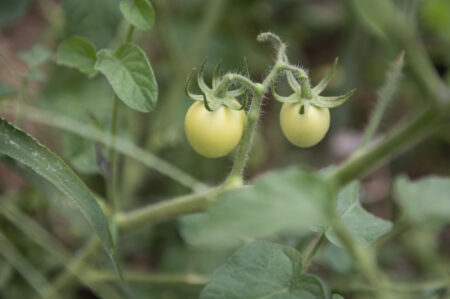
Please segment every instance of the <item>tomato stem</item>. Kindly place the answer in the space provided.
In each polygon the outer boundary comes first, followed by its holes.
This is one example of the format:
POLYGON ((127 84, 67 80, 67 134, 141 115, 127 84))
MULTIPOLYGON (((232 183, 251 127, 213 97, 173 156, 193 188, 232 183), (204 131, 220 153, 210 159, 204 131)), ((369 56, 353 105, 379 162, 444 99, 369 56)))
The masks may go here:
POLYGON ((364 149, 355 154, 329 175, 329 179, 335 182, 339 188, 341 188, 355 179, 360 177, 381 164, 407 147, 411 146, 429 133, 436 125, 441 118, 434 106, 430 106, 421 115, 399 128, 390 135, 385 138, 373 147, 364 149))

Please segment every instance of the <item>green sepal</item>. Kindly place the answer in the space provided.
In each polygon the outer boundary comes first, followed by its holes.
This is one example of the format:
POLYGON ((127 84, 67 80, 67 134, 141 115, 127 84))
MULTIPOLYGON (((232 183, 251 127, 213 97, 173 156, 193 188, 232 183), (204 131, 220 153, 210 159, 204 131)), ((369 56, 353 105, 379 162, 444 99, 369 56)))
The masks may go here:
POLYGON ((204 69, 207 61, 207 58, 205 58, 205 59, 201 65, 199 70, 197 74, 197 79, 199 88, 200 88, 203 93, 208 95, 210 94, 212 90, 209 87, 205 82, 203 76, 204 69))
POLYGON ((234 98, 240 96, 246 92, 246 87, 244 86, 242 86, 236 89, 227 91, 226 94, 227 97, 232 97, 234 98))
POLYGON ((336 57, 332 67, 325 77, 312 89, 313 94, 317 94, 318 95, 326 88, 330 81, 335 71, 338 61, 338 57, 336 57))
POLYGON ((246 106, 248 102, 248 97, 246 93, 245 95, 242 104, 239 104, 232 100, 235 99, 231 97, 227 97, 222 100, 222 104, 227 107, 233 110, 243 110, 246 106))
POLYGON ((208 99, 204 94, 203 96, 203 100, 205 108, 206 109, 211 112, 216 110, 223 104, 223 100, 215 98, 212 100, 208 100, 208 99))
POLYGON ((218 63, 216 66, 213 75, 213 77, 212 84, 214 90, 218 85, 220 82, 221 70, 221 66, 222 62, 220 59, 218 63))
POLYGON ((283 103, 296 103, 301 101, 301 99, 299 95, 295 93, 294 93, 287 97, 278 95, 275 91, 274 82, 272 81, 271 91, 274 98, 276 100, 283 103))
POLYGON ((193 74, 196 69, 197 68, 193 68, 186 81, 185 86, 185 93, 187 97, 195 101, 202 101, 203 99, 202 95, 195 94, 190 92, 189 89, 191 78, 193 74))
POLYGON ((352 94, 356 91, 356 89, 352 89, 352 90, 343 95, 339 96, 329 97, 317 96, 313 98, 312 103, 315 106, 325 108, 334 108, 341 105, 349 99, 352 94))
POLYGON ((292 73, 293 72, 287 71, 286 74, 287 79, 290 86, 296 93, 301 94, 301 87, 298 83, 298 82, 295 77, 292 73))

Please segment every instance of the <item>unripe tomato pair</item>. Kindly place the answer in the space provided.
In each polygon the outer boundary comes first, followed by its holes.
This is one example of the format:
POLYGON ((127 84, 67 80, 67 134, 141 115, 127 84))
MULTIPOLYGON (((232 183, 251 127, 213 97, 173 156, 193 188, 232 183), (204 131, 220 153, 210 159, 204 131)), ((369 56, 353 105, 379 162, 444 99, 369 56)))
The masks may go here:
MULTIPOLYGON (((244 110, 234 110, 222 105, 216 111, 208 111, 202 101, 196 101, 189 109, 185 118, 185 130, 189 142, 196 152, 203 156, 210 158, 216 158, 224 156, 230 153, 239 143, 242 137, 244 131, 246 118, 244 110)), ((310 105, 306 106, 303 114, 298 113, 301 107, 299 103, 283 103, 280 115, 280 123, 282 130, 287 139, 296 146, 305 148, 313 146, 322 140, 328 130, 330 122, 330 116, 328 108, 321 108, 310 105)))

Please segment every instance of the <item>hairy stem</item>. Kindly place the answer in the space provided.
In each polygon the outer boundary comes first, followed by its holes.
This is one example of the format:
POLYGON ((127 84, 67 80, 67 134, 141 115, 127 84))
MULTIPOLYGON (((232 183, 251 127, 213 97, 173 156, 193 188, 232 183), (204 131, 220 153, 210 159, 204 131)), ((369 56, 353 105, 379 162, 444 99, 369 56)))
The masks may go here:
POLYGON ((392 67, 391 71, 389 71, 386 78, 386 82, 383 86, 378 95, 378 99, 374 110, 373 111, 368 124, 365 130, 364 135, 361 142, 360 148, 365 147, 368 143, 372 139, 378 128, 384 114, 389 104, 392 100, 395 94, 402 72, 404 52, 402 52, 397 60, 392 67))
POLYGON ((227 185, 231 185, 235 184, 239 185, 243 183, 243 173, 250 149, 251 149, 252 140, 260 115, 260 111, 264 95, 269 89, 272 82, 279 73, 283 69, 285 57, 285 45, 280 42, 278 50, 276 62, 262 84, 254 83, 253 88, 254 89, 253 96, 247 116, 247 122, 240 145, 239 146, 233 167, 225 183, 227 185))
POLYGON ((232 187, 219 186, 217 187, 211 188, 200 193, 184 195, 170 200, 166 200, 158 203, 149 205, 131 212, 116 215, 116 221, 121 233, 126 233, 142 226, 146 224, 150 224, 188 214, 205 211, 211 202, 219 194, 232 189, 232 187))
POLYGON ((307 269, 312 260, 316 254, 325 242, 326 240, 326 233, 324 232, 322 233, 321 233, 319 238, 316 242, 314 246, 307 256, 304 260, 303 265, 303 270, 305 273, 307 269))
MULTIPOLYGON (((200 286, 204 285, 210 281, 211 278, 200 275, 192 273, 179 274, 167 273, 168 274, 162 273, 142 273, 134 271, 124 271, 124 277, 127 282, 134 283, 138 283, 148 285, 185 285, 200 286)), ((118 280, 116 273, 111 271, 87 271, 86 274, 86 279, 93 283, 106 282, 114 282, 118 280)))
POLYGON ((407 147, 411 146, 429 133, 434 127, 439 118, 438 112, 434 109, 428 108, 418 117, 402 126, 375 145, 358 152, 330 174, 329 178, 336 182, 337 186, 341 188, 353 180, 358 178, 389 160, 407 147))

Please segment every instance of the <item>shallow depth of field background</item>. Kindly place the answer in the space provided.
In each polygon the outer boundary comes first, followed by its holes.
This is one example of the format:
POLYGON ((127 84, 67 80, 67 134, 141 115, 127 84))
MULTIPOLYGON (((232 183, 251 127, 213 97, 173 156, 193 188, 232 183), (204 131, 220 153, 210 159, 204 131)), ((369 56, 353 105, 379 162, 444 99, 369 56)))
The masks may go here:
MULTIPOLYGON (((135 113, 121 104, 120 134, 211 185, 221 182, 231 168, 232 156, 214 160, 202 158, 191 149, 184 135, 184 115, 191 102, 184 95, 184 81, 193 67, 198 67, 207 55, 208 61, 206 73, 208 79, 217 61, 222 58, 224 70, 245 72, 243 60, 246 56, 252 79, 261 80, 273 60, 272 48, 256 41, 257 33, 271 30, 288 43, 288 55, 291 60, 308 69, 314 83, 324 75, 336 57, 340 59, 336 74, 326 93, 330 95, 341 94, 352 88, 357 88, 356 93, 342 106, 331 111, 332 123, 326 138, 317 146, 310 149, 300 149, 290 145, 281 133, 278 116, 281 104, 267 96, 247 171, 248 179, 269 170, 294 164, 316 169, 339 163, 355 151, 376 98, 377 89, 383 84, 387 67, 401 53, 382 36, 363 24, 362 18, 346 1, 324 0, 208 0, 152 0, 156 15, 155 28, 147 33, 137 32, 134 41, 147 51, 160 89, 157 109, 149 114, 135 113)), ((20 86, 20 75, 27 71, 26 65, 17 58, 18 53, 28 50, 37 42, 53 50, 66 36, 79 35, 88 38, 99 48, 118 45, 127 28, 121 17, 117 0, 0 0, 0 96, 7 86, 20 86)), ((113 95, 105 79, 99 76, 90 80, 73 70, 48 63, 41 70, 40 78, 30 83, 26 100, 28 104, 89 123, 94 115, 108 131, 113 95)), ((151 228, 146 227, 120 241, 121 254, 129 267, 140 270, 179 273, 187 270, 208 275, 223 263, 230 252, 196 250, 186 245, 177 230, 177 221, 170 221, 151 228)), ((430 138, 364 179, 365 207, 376 215, 386 219, 396 219, 398 211, 390 196, 392 177, 404 172, 414 179, 430 173, 450 176, 450 134, 443 132, 430 138)), ((73 252, 88 239, 90 232, 81 216, 56 194, 50 199, 24 180, 20 173, 0 161, 0 193, 3 200, 10 200, 36 219, 73 252)), ((450 260, 450 226, 436 234, 413 228, 380 249, 380 264, 393 275, 404 278, 427 277, 441 260, 450 260)), ((404 11, 414 12, 422 39, 440 75, 450 84, 450 1, 446 0, 395 1, 404 11)), ((73 135, 29 122, 24 118, 21 127, 64 158, 93 191, 104 197, 106 185, 98 170, 94 143, 73 135)), ((123 209, 130 209, 189 192, 186 188, 131 160, 122 157, 119 191, 123 209)), ((406 65, 402 82, 395 101, 388 109, 380 129, 385 132, 407 118, 407 112, 419 111, 424 100, 406 65)), ((328 281, 330 287, 344 283, 352 271, 352 264, 344 251, 328 244, 310 270, 328 281)), ((60 269, 48 254, 20 233, 4 219, 0 218, 0 226, 29 260, 50 277, 60 269)), ((142 295, 151 294, 159 298, 196 298, 199 289, 194 287, 173 286, 166 288, 142 285, 137 288, 142 295)), ((13 294, 11 298, 26 298, 31 294, 20 276, 13 273, 0 287, 0 294, 13 294)), ((279 239, 301 250, 313 234, 279 239)), ((282 82, 276 89, 286 96, 290 90, 282 82)), ((76 294, 90 298, 89 292, 80 288, 76 294)), ((0 275, 7 266, 0 257, 0 275)), ((10 100, 0 97, 0 103, 10 100)))

